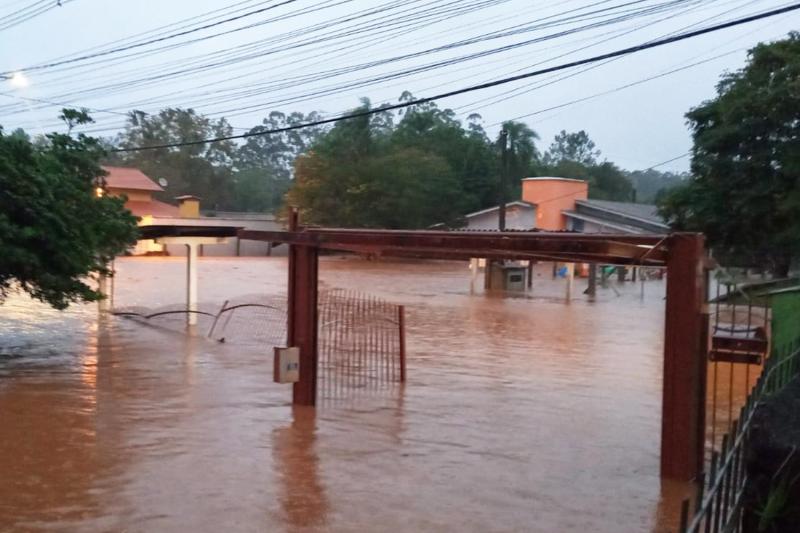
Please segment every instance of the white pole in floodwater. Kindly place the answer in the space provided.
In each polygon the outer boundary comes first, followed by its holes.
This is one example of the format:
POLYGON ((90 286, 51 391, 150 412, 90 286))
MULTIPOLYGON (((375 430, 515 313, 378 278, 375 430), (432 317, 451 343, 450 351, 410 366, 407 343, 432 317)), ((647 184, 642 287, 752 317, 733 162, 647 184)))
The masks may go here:
POLYGON ((187 253, 186 284, 186 298, 187 324, 191 326, 197 324, 198 283, 198 247, 202 245, 225 244, 228 240, 223 237, 178 236, 177 236, 172 237, 162 237, 156 240, 157 243, 164 245, 185 245, 187 253))
POLYGON ((187 278, 186 282, 187 294, 186 306, 187 310, 187 324, 191 326, 197 324, 197 315, 198 277, 197 269, 198 253, 198 245, 194 243, 186 243, 187 255, 187 278))
POLYGON ((470 283, 470 294, 474 294, 475 290, 475 286, 477 278, 479 267, 477 258, 471 258, 469 267, 471 272, 470 283))

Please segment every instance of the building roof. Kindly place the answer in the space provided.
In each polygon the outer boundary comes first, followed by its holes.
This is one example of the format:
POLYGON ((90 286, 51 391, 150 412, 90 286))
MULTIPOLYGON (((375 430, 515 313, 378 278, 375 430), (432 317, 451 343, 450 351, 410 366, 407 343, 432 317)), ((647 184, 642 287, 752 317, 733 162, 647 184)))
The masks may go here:
POLYGON ((121 189, 160 192, 164 190, 161 187, 146 175, 138 169, 129 167, 102 166, 102 167, 108 174, 106 178, 107 187, 113 189, 121 189))
POLYGON ((156 200, 146 201, 130 201, 130 200, 125 203, 125 207, 135 215, 140 217, 149 215, 159 217, 180 217, 180 211, 178 207, 162 202, 156 200))
POLYGON ((183 195, 175 197, 175 200, 181 201, 190 200, 201 200, 201 198, 197 196, 193 195, 183 195))
POLYGON ((520 181, 562 181, 582 183, 589 183, 584 180, 571 178, 557 177, 527 177, 529 178, 524 178, 520 181))
MULTIPOLYGON (((506 208, 513 207, 518 207, 531 209, 535 208, 535 204, 523 201, 514 201, 506 203, 506 208)), ((469 218, 485 214, 499 210, 499 206, 492 207, 464 215, 467 218, 469 218)))
POLYGON ((642 221, 661 226, 668 230, 668 226, 659 214, 656 205, 613 201, 597 200, 591 199, 589 200, 576 200, 576 204, 610 212, 630 218, 638 219, 642 221))
POLYGON ((604 229, 610 230, 601 232, 606 233, 621 232, 627 234, 646 234, 648 232, 641 228, 634 226, 613 221, 598 217, 572 211, 562 211, 563 215, 572 218, 592 223, 604 229))

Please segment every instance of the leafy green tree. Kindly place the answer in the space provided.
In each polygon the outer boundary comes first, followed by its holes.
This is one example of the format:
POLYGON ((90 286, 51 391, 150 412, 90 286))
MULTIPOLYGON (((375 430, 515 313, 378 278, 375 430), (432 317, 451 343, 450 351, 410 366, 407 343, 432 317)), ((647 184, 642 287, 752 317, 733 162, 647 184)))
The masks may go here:
POLYGON ((311 127, 264 135, 263 132, 312 122, 320 119, 319 113, 313 112, 306 115, 300 112, 294 112, 287 115, 278 111, 273 111, 263 120, 261 125, 255 127, 248 131, 249 136, 245 141, 236 151, 234 157, 235 166, 239 169, 263 169, 276 178, 290 180, 295 158, 309 149, 323 131, 323 127, 311 127))
POLYGON ((611 162, 606 161, 602 163, 588 167, 589 182, 590 184, 589 193, 589 197, 595 199, 619 201, 633 201, 633 186, 630 180, 625 176, 624 172, 611 162))
MULTIPOLYGON (((397 124, 389 112, 341 121, 314 144, 308 152, 298 158, 295 167, 295 181, 288 195, 289 203, 303 208, 303 218, 309 222, 332 226, 401 228, 423 228, 435 223, 454 221, 477 201, 472 192, 465 189, 468 174, 481 171, 481 152, 486 144, 478 134, 463 130, 450 110, 440 110, 433 104, 406 109, 397 124)), ((369 101, 364 101, 361 109, 368 109, 369 101)))
POLYGON ((543 160, 545 165, 554 166, 563 161, 571 161, 576 162, 588 167, 596 164, 601 152, 597 149, 595 144, 584 130, 573 133, 567 133, 564 129, 556 135, 553 142, 545 154, 543 160))
POLYGON ((311 122, 320 119, 316 111, 308 114, 293 112, 288 115, 274 110, 265 118, 260 125, 251 129, 243 145, 239 146, 234 153, 234 167, 231 205, 234 210, 259 212, 276 211, 282 204, 286 193, 291 186, 294 162, 299 155, 306 152, 324 130, 320 128, 305 128, 279 133, 264 134, 264 132, 311 122))
MULTIPOLYGON (((204 205, 215 208, 230 208, 233 185, 232 166, 235 147, 232 141, 220 142, 131 152, 123 154, 110 162, 138 168, 150 176, 156 178, 166 178, 169 184, 164 193, 160 193, 161 199, 168 201, 179 195, 192 194, 202 198, 204 205)), ((137 111, 131 112, 124 131, 116 140, 116 144, 123 148, 160 145, 200 140, 208 138, 230 136, 233 130, 225 119, 213 120, 198 114, 192 109, 167 108, 152 116, 137 111)))
POLYGON ((792 33, 788 38, 768 44, 761 44, 750 50, 746 67, 724 75, 717 87, 717 96, 693 109, 687 115, 693 134, 692 169, 693 177, 686 184, 671 191, 661 203, 662 213, 675 229, 703 231, 720 259, 730 264, 755 266, 759 264, 771 267, 777 275, 787 275, 792 258, 800 252, 800 89, 800 34, 792 33))
POLYGON ((497 204, 498 171, 498 154, 489 141, 480 123, 480 117, 474 114, 469 120, 470 125, 466 131, 456 119, 453 111, 448 109, 441 110, 433 103, 428 103, 421 106, 415 106, 407 110, 388 137, 390 145, 401 149, 410 148, 418 148, 418 153, 426 152, 435 154, 446 160, 453 174, 459 182, 456 187, 462 192, 463 200, 462 204, 468 212, 497 204))
POLYGON ((535 169, 538 174, 585 180, 589 183, 589 198, 596 199, 618 201, 633 201, 634 196, 632 183, 623 170, 607 160, 600 163, 597 159, 601 153, 586 132, 582 130, 576 133, 568 133, 562 130, 555 138, 542 160, 542 164, 535 169))
MULTIPOLYGON (((63 309, 73 302, 97 300, 102 296, 87 284, 86 278, 94 274, 107 273, 106 266, 113 257, 124 252, 137 239, 136 219, 124 208, 122 199, 95 195, 96 180, 104 173, 98 164, 104 154, 99 140, 80 134, 73 138, 70 134, 47 134, 41 142, 35 144, 21 131, 6 136, 0 127, 0 301, 13 290, 19 289, 56 308, 63 309)), ((91 121, 83 111, 64 110, 61 118, 75 127, 91 121)))

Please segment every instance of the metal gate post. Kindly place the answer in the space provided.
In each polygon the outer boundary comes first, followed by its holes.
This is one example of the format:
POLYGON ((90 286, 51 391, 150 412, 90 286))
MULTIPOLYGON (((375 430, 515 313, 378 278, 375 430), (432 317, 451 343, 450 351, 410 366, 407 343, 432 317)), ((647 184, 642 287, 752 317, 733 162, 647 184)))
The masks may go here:
MULTIPOLYGON (((287 324, 288 345, 300 348, 299 381, 293 384, 293 404, 313 406, 316 402, 318 355, 317 351, 318 319, 317 303, 318 299, 318 249, 313 246, 289 245, 288 267, 289 275, 287 324)), ((297 214, 293 213, 290 230, 297 231, 297 214)))
POLYGON ((708 340, 704 329, 707 325, 704 313, 707 290, 705 238, 700 234, 678 233, 670 236, 668 241, 666 310, 664 348, 661 452, 661 477, 687 481, 694 479, 702 472, 704 444, 706 372, 706 348, 703 343, 708 340))

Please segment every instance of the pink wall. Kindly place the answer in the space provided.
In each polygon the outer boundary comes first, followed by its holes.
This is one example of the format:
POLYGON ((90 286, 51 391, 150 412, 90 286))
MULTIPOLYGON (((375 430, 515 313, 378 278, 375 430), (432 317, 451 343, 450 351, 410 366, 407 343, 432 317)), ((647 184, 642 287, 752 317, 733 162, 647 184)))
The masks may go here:
POLYGON ((563 216, 562 211, 575 209, 575 200, 587 199, 588 193, 588 183, 580 180, 552 177, 538 177, 522 179, 522 200, 536 205, 536 229, 556 231, 566 229, 566 217, 563 216))

